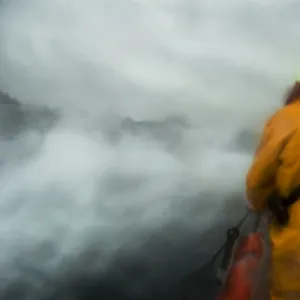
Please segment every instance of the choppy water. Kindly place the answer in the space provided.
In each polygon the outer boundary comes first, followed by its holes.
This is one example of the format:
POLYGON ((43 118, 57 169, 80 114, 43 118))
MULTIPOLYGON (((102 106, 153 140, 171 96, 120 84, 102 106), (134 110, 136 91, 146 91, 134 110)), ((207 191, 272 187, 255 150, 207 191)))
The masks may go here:
MULTIPOLYGON (((14 139, 2 139, 0 150, 1 169, 0 174, 0 265, 2 272, 1 290, 5 299, 50 299, 99 299, 173 299, 178 282, 207 259, 221 241, 219 235, 223 234, 224 224, 233 224, 241 215, 244 178, 255 142, 255 132, 260 130, 264 120, 281 102, 281 97, 299 69, 299 3, 295 1, 220 1, 115 0, 53 1, 30 0, 25 2, 1 0, 0 8, 0 88, 23 103, 27 112, 38 109, 36 105, 45 105, 59 110, 60 118, 49 131, 36 131, 46 126, 41 115, 30 127, 22 127, 22 133, 14 139)), ((205 297, 210 299, 212 287, 205 277, 202 282, 206 289, 205 297)))

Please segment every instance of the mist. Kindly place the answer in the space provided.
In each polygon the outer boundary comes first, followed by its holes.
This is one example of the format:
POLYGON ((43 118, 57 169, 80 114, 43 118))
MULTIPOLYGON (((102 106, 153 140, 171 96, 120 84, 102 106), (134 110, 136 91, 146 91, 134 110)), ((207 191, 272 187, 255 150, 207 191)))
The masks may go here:
MULTIPOLYGON (((0 89, 17 98, 28 111, 37 107, 47 107, 57 113, 56 121, 49 127, 40 122, 24 128, 12 139, 2 138, 0 142, 0 237, 1 241, 0 266, 3 271, 0 290, 6 290, 7 284, 26 281, 23 296, 17 295, 13 299, 42 299, 44 288, 37 279, 45 278, 51 292, 57 286, 85 276, 99 282, 121 278, 122 288, 139 299, 168 299, 157 291, 164 284, 170 289, 172 275, 178 280, 197 264, 209 257, 209 253, 221 243, 217 236, 204 237, 207 232, 220 233, 219 224, 231 224, 241 217, 244 206, 244 180, 263 122, 281 103, 282 96, 298 71, 300 46, 299 19, 296 12, 300 5, 294 1, 230 1, 212 0, 208 1, 180 0, 125 1, 97 0, 76 1, 5 0, 0 3, 0 89), (139 265, 138 269, 129 270, 131 265, 139 265)), ((111 291, 106 293, 107 286, 102 286, 106 299, 126 299, 124 292, 113 296, 111 291)), ((66 295, 55 295, 56 299, 80 299, 79 295, 66 295)))

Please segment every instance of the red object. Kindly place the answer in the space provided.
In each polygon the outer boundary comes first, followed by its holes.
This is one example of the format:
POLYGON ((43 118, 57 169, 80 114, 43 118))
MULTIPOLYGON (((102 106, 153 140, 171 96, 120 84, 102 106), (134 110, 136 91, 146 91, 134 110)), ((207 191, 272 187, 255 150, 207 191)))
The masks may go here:
POLYGON ((260 232, 254 232, 243 238, 236 251, 234 255, 234 261, 229 272, 225 285, 224 289, 221 293, 217 298, 217 300, 250 300, 252 296, 255 285, 255 280, 259 274, 258 274, 260 265, 262 261, 264 252, 263 238, 260 232))

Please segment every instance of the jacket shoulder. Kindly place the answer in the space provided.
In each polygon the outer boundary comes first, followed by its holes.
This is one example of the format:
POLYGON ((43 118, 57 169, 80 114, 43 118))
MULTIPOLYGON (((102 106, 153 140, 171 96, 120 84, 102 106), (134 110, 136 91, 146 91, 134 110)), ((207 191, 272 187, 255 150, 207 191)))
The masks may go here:
POLYGON ((276 141, 285 139, 290 136, 296 131, 300 130, 300 105, 296 106, 286 106, 278 110, 272 115, 268 121, 265 126, 264 133, 265 136, 268 136, 276 141))
POLYGON ((300 105, 296 106, 286 106, 277 110, 269 119, 267 123, 268 126, 272 125, 276 125, 277 123, 282 124, 282 123, 289 124, 291 127, 294 122, 296 119, 299 123, 298 118, 300 121, 300 105))

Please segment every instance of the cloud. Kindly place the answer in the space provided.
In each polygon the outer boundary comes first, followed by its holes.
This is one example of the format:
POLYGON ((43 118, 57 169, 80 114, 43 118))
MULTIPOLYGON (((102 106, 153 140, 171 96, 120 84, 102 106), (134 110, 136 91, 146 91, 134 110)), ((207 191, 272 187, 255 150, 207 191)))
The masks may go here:
MULTIPOLYGON (((254 132, 262 127, 264 119, 280 104, 282 94, 297 70, 300 44, 296 44, 300 20, 295 14, 298 4, 292 1, 242 2, 234 0, 224 3, 220 0, 208 1, 129 1, 92 0, 80 1, 49 1, 33 0, 22 2, 11 0, 0 3, 0 87, 25 104, 42 105, 59 108, 63 116, 52 129, 44 134, 31 130, 23 133, 18 141, 1 141, 1 146, 8 150, 0 153, 2 161, 6 161, 0 173, 0 188, 2 255, 0 252, 0 263, 10 266, 26 252, 31 266, 36 254, 30 254, 41 245, 55 245, 53 249, 37 263, 37 267, 50 272, 60 272, 68 263, 68 257, 76 257, 91 247, 99 249, 107 260, 121 249, 132 253, 138 250, 152 231, 162 231, 173 222, 179 222, 187 231, 199 234, 214 224, 234 192, 242 196, 245 173, 251 160, 251 150, 245 151, 239 141, 241 132, 254 132), (188 120, 184 126, 180 119, 188 120), (173 116, 181 117, 172 121, 173 116)), ((106 260, 102 258, 99 268, 106 269, 106 260)))

